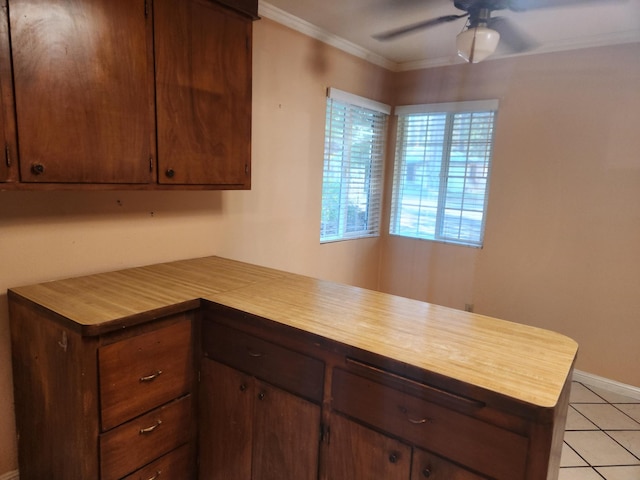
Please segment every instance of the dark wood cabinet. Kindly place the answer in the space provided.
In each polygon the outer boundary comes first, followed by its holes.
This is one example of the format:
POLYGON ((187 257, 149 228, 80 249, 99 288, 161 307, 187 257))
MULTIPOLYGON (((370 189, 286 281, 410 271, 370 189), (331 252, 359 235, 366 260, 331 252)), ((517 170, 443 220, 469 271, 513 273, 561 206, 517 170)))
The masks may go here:
POLYGON ((257 17, 257 3, 253 0, 227 0, 221 3, 211 0, 9 0, 0 13, 0 134, 0 181, 16 189, 55 188, 204 189, 250 189, 251 160, 252 21, 257 17))
POLYGON ((323 444, 323 468, 320 480, 361 479, 370 479, 379 478, 387 480, 408 480, 411 469, 411 447, 397 440, 365 427, 338 414, 333 414, 329 423, 329 438, 323 444))
POLYGON ((252 19, 210 1, 200 0, 156 0, 154 5, 155 13, 156 74, 159 183, 173 185, 225 185, 237 188, 248 188, 250 184, 251 131, 251 75, 252 19))
POLYGON ((144 473, 165 469, 181 470, 179 478, 193 478, 195 453, 195 418, 193 346, 193 316, 187 313, 166 317, 140 328, 98 336, 88 336, 57 322, 55 315, 35 310, 21 303, 12 303, 10 310, 12 320, 12 352, 20 457, 20 479, 78 480, 89 479, 111 480, 142 477, 146 480, 153 477, 144 473))
POLYGON ((351 478, 382 478, 386 480, 423 480, 427 478, 431 480, 487 480, 489 477, 483 477, 432 453, 416 448, 396 439, 362 425, 339 414, 333 414, 329 423, 330 440, 324 444, 323 456, 324 462, 320 480, 335 480, 351 478))
POLYGON ((8 21, 8 12, 6 0, 0 0, 0 183, 4 182, 15 181, 17 177, 18 162, 15 123, 15 111, 12 76, 8 21))
POLYGON ((321 407, 324 367, 323 362, 238 330, 206 320, 202 326, 202 344, 204 356, 201 367, 201 416, 199 436, 200 480, 223 480, 233 478, 239 480, 279 480, 287 478, 301 480, 317 480, 320 439, 321 407))
POLYGON ((143 184, 152 181, 155 147, 153 91, 153 67, 152 20, 144 0, 87 0, 70 2, 65 0, 10 0, 10 19, 18 129, 20 140, 20 176, 22 182, 51 183, 116 183, 143 184))
POLYGON ((279 480, 284 479, 313 480, 317 479, 319 441, 320 437, 320 406, 303 399, 249 375, 215 361, 204 359, 201 366, 201 409, 199 441, 200 480, 279 480))

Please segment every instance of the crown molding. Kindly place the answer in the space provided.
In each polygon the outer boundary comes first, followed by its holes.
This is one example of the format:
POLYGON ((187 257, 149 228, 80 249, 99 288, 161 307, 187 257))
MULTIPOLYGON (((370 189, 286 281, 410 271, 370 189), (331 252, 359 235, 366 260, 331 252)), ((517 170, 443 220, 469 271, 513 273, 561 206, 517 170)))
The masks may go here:
POLYGON ((398 69, 398 64, 370 51, 316 26, 300 18, 290 14, 266 2, 260 0, 258 13, 260 17, 265 17, 276 22, 310 37, 320 41, 352 55, 384 68, 394 71, 398 69))
MULTIPOLYGON (((259 15, 267 18, 312 38, 316 39, 356 57, 395 72, 416 70, 460 64, 464 62, 455 55, 401 63, 392 61, 316 26, 300 18, 290 14, 264 1, 259 0, 259 15)), ((529 52, 517 54, 502 54, 498 52, 490 57, 484 62, 518 56, 552 53, 581 49, 632 43, 640 43, 640 30, 631 30, 611 34, 595 35, 580 38, 566 39, 547 44, 529 52)))

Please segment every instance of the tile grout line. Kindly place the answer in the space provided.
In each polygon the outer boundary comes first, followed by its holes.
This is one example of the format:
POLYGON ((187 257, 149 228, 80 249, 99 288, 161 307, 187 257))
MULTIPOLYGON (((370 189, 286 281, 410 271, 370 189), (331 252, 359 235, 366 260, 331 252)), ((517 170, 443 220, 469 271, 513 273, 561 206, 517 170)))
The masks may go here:
MULTIPOLYGON (((577 404, 589 404, 594 405, 605 404, 611 406, 634 422, 638 424, 638 429, 615 430, 618 431, 640 431, 640 423, 634 418, 626 412, 617 407, 616 405, 599 394, 586 385, 581 382, 574 380, 574 384, 579 384, 602 401, 600 402, 593 401, 589 402, 570 402, 569 407, 575 412, 595 426, 595 430, 565 430, 565 432, 570 431, 580 432, 581 431, 597 431, 604 434, 615 443, 637 460, 640 461, 640 457, 631 451, 614 438, 605 430, 579 410, 572 405, 577 404)), ((575 465, 571 466, 561 467, 561 472, 564 468, 567 470, 581 468, 589 468, 599 477, 607 480, 604 474, 600 473, 596 468, 610 468, 630 466, 636 466, 627 464, 617 465, 612 465, 594 466, 585 458, 580 454, 565 440, 562 441, 572 452, 586 464, 586 466, 575 465)), ((640 401, 636 402, 629 402, 628 405, 640 404, 640 401)))

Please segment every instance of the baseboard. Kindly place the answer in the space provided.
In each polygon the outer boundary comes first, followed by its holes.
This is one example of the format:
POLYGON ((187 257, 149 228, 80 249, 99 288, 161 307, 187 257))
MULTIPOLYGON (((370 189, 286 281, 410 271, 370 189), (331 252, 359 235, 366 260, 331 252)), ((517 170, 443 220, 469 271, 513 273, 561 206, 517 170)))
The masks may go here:
POLYGON ((573 380, 582 383, 586 385, 604 389, 621 395, 640 400, 640 388, 630 385, 625 384, 612 380, 589 373, 577 370, 574 370, 573 376, 573 380))
POLYGON ((14 471, 8 472, 4 474, 0 475, 0 480, 19 480, 19 474, 18 469, 14 471))

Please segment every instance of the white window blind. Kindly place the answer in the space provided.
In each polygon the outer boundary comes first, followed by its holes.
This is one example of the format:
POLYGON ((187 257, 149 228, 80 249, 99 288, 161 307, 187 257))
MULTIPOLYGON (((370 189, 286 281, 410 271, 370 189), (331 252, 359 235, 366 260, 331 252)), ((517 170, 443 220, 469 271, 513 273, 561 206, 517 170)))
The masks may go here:
POLYGON ((379 235, 380 215, 382 196, 383 169, 387 122, 390 111, 389 106, 335 89, 329 89, 327 100, 321 222, 320 241, 326 242, 379 235))
POLYGON ((392 234, 479 247, 483 241, 494 132, 495 114, 499 103, 495 100, 397 107, 398 124, 390 232, 392 234))

